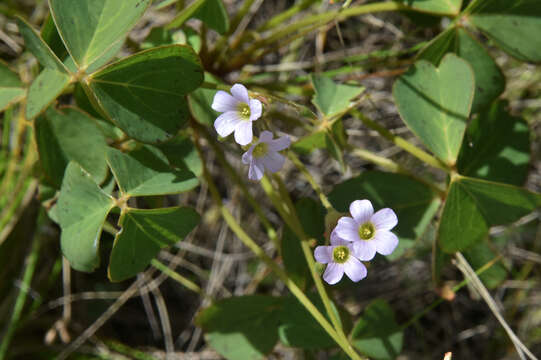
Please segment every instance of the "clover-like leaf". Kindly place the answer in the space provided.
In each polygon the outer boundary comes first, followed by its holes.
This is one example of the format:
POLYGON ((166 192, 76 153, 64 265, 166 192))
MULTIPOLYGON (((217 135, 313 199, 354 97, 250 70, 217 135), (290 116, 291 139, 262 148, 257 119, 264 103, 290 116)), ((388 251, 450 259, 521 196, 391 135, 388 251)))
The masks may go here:
POLYGON ((403 75, 394 83, 393 94, 399 113, 407 125, 436 156, 450 165, 455 163, 469 116, 474 93, 474 75, 471 67, 467 62, 453 54, 447 54, 443 59, 438 68, 426 61, 418 61, 403 75))
POLYGON ((72 160, 76 162, 90 174, 95 182, 99 184, 104 180, 108 172, 107 164, 105 160, 107 145, 105 137, 94 120, 84 113, 75 108, 64 108, 59 111, 51 108, 46 111, 45 116, 36 119, 35 133, 41 165, 46 176, 55 187, 60 187, 67 164, 72 160))
POLYGON ((519 187, 483 180, 459 176, 452 181, 443 211, 438 231, 438 240, 443 251, 450 253, 464 250, 484 239, 488 234, 488 226, 508 224, 515 221, 541 206, 541 196, 519 187))
POLYGON ((376 299, 367 306, 362 316, 357 323, 354 328, 351 336, 353 345, 363 353, 373 359, 390 360, 394 359, 400 354, 403 344, 403 333, 394 318, 394 314, 392 309, 384 300, 376 299))
POLYGON ((71 77, 69 74, 50 68, 45 68, 32 83, 29 88, 27 96, 26 115, 27 119, 33 119, 46 109, 66 88, 71 83, 71 77))
POLYGON ((92 180, 91 176, 76 163, 72 161, 67 166, 58 201, 56 207, 56 215, 62 230, 61 237, 61 247, 63 255, 69 260, 71 266, 76 270, 90 272, 99 266, 99 258, 98 253, 100 237, 103 225, 109 212, 115 204, 114 199, 100 189, 98 185, 92 180))
POLYGON ((125 0, 121 1, 113 0, 49 0, 51 12, 59 33, 68 51, 78 67, 86 70, 90 65, 99 60, 103 64, 113 56, 115 52, 110 50, 116 47, 118 49, 127 33, 136 23, 150 4, 151 0, 125 0))
POLYGON ((472 120, 468 127, 457 163, 457 167, 460 174, 492 181, 502 182, 519 186, 523 185, 527 177, 530 160, 530 133, 527 122, 521 118, 510 115, 506 110, 506 102, 500 101, 495 103, 472 120))
POLYGON ((134 276, 145 269, 162 248, 173 245, 187 236, 199 222, 200 216, 195 210, 187 207, 174 207, 155 209, 129 209, 122 213, 119 223, 122 229, 116 236, 111 254, 109 268, 109 278, 113 281, 121 281, 134 276))
POLYGON ((344 84, 336 84, 330 78, 323 76, 312 76, 311 80, 314 87, 315 93, 312 101, 317 108, 326 116, 331 116, 347 109, 350 104, 350 101, 359 95, 364 91, 364 87, 344 84))
POLYGON ((203 82, 203 72, 199 58, 190 47, 183 45, 171 45, 148 50, 136 54, 109 65, 93 75, 88 79, 89 85, 95 96, 97 101, 109 118, 114 123, 131 137, 143 142, 152 143, 162 142, 171 138, 185 125, 189 117, 189 112, 185 95, 197 88, 203 82))
POLYGON ((220 34, 224 34, 229 28, 229 19, 224 5, 222 0, 207 0, 194 12, 193 17, 197 18, 204 22, 208 27, 215 30, 220 34))
POLYGON ((498 0, 487 0, 478 2, 467 19, 505 51, 516 58, 524 61, 541 62, 541 37, 538 35, 541 31, 541 7, 538 0, 522 0, 518 1, 498 0))
POLYGON ((465 60, 471 65, 474 72, 475 80, 475 93, 472 106, 472 112, 475 113, 485 108, 505 90, 505 79, 500 69, 494 60, 483 46, 476 40, 472 36, 467 30, 461 27, 452 27, 439 35, 424 48, 423 48, 419 54, 417 59, 431 61, 436 67, 446 53, 451 52, 456 54, 465 60))
POLYGON ((169 165, 167 159, 159 149, 147 146, 127 154, 125 154, 118 150, 112 148, 108 148, 107 153, 107 160, 122 193, 126 195, 135 196, 160 195, 178 193, 190 190, 198 185, 198 181, 194 174, 186 168, 182 169, 175 169, 169 165))

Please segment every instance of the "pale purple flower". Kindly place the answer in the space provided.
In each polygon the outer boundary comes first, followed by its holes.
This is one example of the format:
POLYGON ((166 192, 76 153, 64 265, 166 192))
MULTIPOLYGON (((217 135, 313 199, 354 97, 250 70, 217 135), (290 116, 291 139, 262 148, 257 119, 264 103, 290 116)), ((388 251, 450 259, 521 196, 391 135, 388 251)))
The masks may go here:
POLYGON ((249 165, 248 179, 253 180, 259 180, 262 178, 265 171, 272 173, 279 171, 282 167, 285 161, 285 157, 277 152, 288 148, 290 145, 290 139, 287 135, 273 140, 273 134, 269 131, 263 131, 257 143, 251 145, 248 151, 243 154, 242 159, 242 163, 249 165))
POLYGON ((388 255, 392 253, 398 244, 398 239, 396 235, 389 231, 397 225, 398 221, 397 217, 393 210, 389 208, 385 208, 380 210, 375 213, 370 200, 357 200, 352 202, 349 209, 352 217, 343 217, 339 219, 334 231, 342 240, 348 241, 353 243, 354 255, 362 261, 369 261, 374 257, 376 252, 384 255, 388 255))
POLYGON ((215 95, 211 107, 216 111, 223 112, 216 120, 214 124, 216 131, 221 137, 225 137, 234 132, 235 141, 241 145, 246 145, 252 142, 253 137, 252 126, 252 122, 258 119, 262 113, 262 105, 260 101, 256 99, 250 99, 246 87, 240 84, 234 84, 231 89, 231 95, 224 91, 218 91, 215 95))
POLYGON ((332 285, 340 281, 344 273, 353 281, 357 282, 366 277, 367 273, 366 267, 353 255, 354 251, 352 243, 341 239, 336 235, 335 231, 332 231, 330 240, 331 244, 330 246, 317 246, 314 252, 314 256, 317 262, 325 264, 328 264, 322 278, 328 283, 332 285))

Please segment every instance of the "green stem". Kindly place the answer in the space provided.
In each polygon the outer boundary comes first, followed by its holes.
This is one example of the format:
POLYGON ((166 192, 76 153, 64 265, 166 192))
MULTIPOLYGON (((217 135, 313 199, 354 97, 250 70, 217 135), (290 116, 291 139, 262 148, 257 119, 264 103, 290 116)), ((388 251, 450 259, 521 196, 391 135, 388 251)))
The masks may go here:
POLYGON ((368 127, 376 131, 383 137, 419 159, 429 165, 449 173, 452 171, 446 164, 410 143, 406 140, 393 134, 389 131, 357 110, 351 110, 351 115, 359 119, 368 127))
POLYGON ((292 17, 301 11, 307 8, 313 4, 316 0, 304 0, 273 17, 261 26, 257 28, 257 32, 261 32, 280 26, 288 19, 292 17))
MULTIPOLYGON (((300 288, 292 281, 284 270, 276 264, 250 236, 246 233, 228 210, 223 204, 219 193, 209 173, 204 161, 203 162, 203 175, 207 183, 209 190, 214 201, 219 208, 222 216, 233 233, 259 258, 269 267, 288 288, 291 292, 315 319, 336 343, 354 360, 363 360, 354 350, 346 338, 339 335, 328 321, 308 298, 300 288)), ((195 143, 201 157, 204 158, 198 140, 195 143)))
POLYGON ((203 5, 206 0, 196 0, 186 7, 168 24, 165 27, 166 30, 177 28, 183 25, 185 21, 186 21, 203 5))
POLYGON ((278 195, 275 191, 271 183, 265 175, 261 181, 261 186, 270 199, 282 218, 295 234, 300 241, 304 256, 309 268, 317 290, 329 317, 339 335, 346 338, 340 321, 333 310, 331 303, 320 276, 316 271, 315 261, 309 244, 311 239, 307 236, 297 215, 295 207, 285 186, 279 176, 273 176, 278 185, 278 195))
POLYGON ((303 175, 316 193, 320 199, 321 202, 328 212, 334 209, 327 197, 322 190, 304 164, 300 160, 297 156, 293 151, 288 151, 287 154, 288 157, 303 175))
POLYGON ((275 247, 279 252, 280 245, 277 233, 265 215, 260 205, 250 193, 245 183, 227 160, 224 155, 223 151, 219 147, 214 138, 211 137, 206 128, 194 122, 192 126, 197 128, 197 129, 207 140, 213 149, 218 161, 225 169, 228 174, 239 187, 265 228, 268 236, 275 246, 275 247))
MULTIPOLYGON (((5 334, 0 345, 0 360, 2 360, 6 358, 8 348, 16 329, 26 300, 27 291, 31 286, 31 282, 36 266, 38 258, 41 241, 39 237, 36 233, 32 241, 32 246, 29 254, 26 260, 26 265, 20 289, 13 309, 11 318, 5 334)), ((41 223, 40 218, 43 216, 40 214, 38 218, 38 223, 41 223)))
POLYGON ((162 272, 188 289, 204 297, 209 297, 205 294, 204 294, 200 286, 188 279, 171 269, 166 265, 162 263, 155 258, 151 260, 151 265, 153 266, 162 272))

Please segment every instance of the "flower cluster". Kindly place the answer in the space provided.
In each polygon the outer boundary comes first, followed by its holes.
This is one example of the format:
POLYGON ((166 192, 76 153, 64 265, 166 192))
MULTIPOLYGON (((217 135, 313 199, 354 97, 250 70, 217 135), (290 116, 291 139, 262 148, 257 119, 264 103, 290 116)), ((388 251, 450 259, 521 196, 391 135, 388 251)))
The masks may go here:
POLYGON ((398 222, 397 216, 391 208, 385 208, 375 212, 369 200, 356 200, 348 207, 352 217, 345 216, 340 218, 330 237, 330 246, 317 246, 314 253, 316 261, 324 264, 328 264, 323 276, 324 280, 330 284, 335 284, 340 281, 344 273, 355 283, 367 276, 367 268, 360 262, 372 260, 377 252, 383 255, 388 255, 392 253, 398 244, 398 237, 390 231, 398 222))
POLYGON ((279 171, 282 167, 285 161, 285 157, 278 152, 290 147, 290 140, 288 136, 284 136, 273 140, 273 134, 268 131, 263 131, 259 139, 253 143, 253 135, 252 122, 260 118, 262 114, 262 105, 259 100, 250 98, 246 87, 240 84, 234 84, 231 89, 231 95, 224 91, 218 91, 215 96, 211 106, 214 110, 222 113, 215 121, 214 126, 217 132, 221 137, 225 137, 234 132, 235 141, 242 146, 251 144, 247 152, 242 155, 242 162, 249 166, 248 178, 251 180, 261 180, 265 171, 272 173, 279 171))

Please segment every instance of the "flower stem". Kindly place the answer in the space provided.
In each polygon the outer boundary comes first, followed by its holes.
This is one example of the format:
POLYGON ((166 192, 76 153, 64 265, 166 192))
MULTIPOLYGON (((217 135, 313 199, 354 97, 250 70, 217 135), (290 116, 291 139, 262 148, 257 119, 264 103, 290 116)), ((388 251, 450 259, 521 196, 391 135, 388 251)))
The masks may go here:
POLYGON ((274 176, 278 186, 279 193, 277 195, 271 183, 265 175, 261 181, 262 187, 279 213, 282 218, 300 240, 302 250, 306 260, 319 295, 332 322, 334 327, 340 336, 346 338, 340 321, 332 308, 330 299, 321 280, 320 276, 316 271, 315 263, 309 243, 311 239, 306 234, 299 219, 294 206, 292 202, 288 191, 279 176, 274 176))
POLYGON ((204 294, 200 286, 171 269, 166 265, 162 263, 155 258, 151 260, 151 265, 159 270, 188 289, 204 297, 209 297, 205 294, 204 294))
MULTIPOLYGON (((286 272, 271 259, 263 250, 242 228, 229 211, 223 204, 220 195, 204 161, 203 162, 203 174, 214 202, 219 207, 221 215, 226 222, 233 233, 259 258, 269 267, 288 288, 291 292, 315 319, 335 342, 337 343, 350 358, 356 360, 363 360, 350 344, 345 336, 341 336, 308 298, 304 293, 289 277, 286 272)), ((202 151, 199 142, 196 138, 195 144, 200 156, 204 159, 202 151)))

